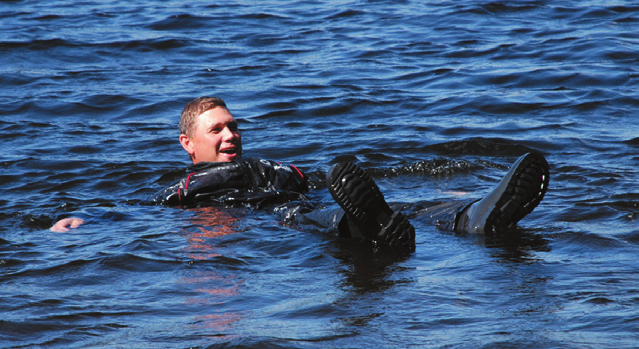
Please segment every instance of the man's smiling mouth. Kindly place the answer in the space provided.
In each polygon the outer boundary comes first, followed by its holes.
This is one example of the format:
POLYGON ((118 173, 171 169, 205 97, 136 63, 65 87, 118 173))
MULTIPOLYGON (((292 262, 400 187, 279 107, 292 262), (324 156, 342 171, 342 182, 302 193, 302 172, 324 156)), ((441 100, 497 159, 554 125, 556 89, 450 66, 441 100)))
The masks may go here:
POLYGON ((233 148, 225 148, 220 150, 220 153, 229 154, 235 154, 237 152, 235 147, 231 147, 233 148))

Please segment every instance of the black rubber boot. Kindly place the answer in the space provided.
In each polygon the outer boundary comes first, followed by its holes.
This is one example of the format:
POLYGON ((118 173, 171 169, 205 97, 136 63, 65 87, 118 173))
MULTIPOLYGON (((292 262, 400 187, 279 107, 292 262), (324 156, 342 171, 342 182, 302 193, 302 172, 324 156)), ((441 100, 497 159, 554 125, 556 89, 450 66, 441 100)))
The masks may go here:
POLYGON ((497 233, 507 229, 514 228, 519 221, 534 210, 542 200, 548 188, 549 180, 549 166, 545 158, 540 153, 532 152, 524 155, 519 158, 500 182, 486 197, 469 205, 456 215, 454 231, 462 233, 497 233))
POLYGON ((327 175, 327 179, 329 191, 337 203, 344 209, 350 231, 356 230, 365 238, 371 240, 380 245, 390 246, 394 249, 405 252, 413 252, 415 248, 415 229, 404 215, 400 212, 395 212, 389 207, 377 185, 366 172, 353 163, 347 162, 334 165, 327 175))

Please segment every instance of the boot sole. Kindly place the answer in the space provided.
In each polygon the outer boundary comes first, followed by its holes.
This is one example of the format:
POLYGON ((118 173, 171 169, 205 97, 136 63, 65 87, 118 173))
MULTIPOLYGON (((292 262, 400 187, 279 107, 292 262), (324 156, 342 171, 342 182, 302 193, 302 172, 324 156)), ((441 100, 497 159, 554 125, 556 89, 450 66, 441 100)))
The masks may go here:
POLYGON ((328 185, 329 191, 334 199, 354 221, 365 237, 381 244, 396 247, 407 248, 414 251, 415 232, 414 228, 405 216, 400 212, 393 212, 385 200, 379 188, 370 176, 358 166, 349 162, 336 164, 328 173, 328 185))
MULTIPOLYGON (((511 169, 498 185, 494 192, 501 193, 495 203, 494 208, 487 217, 483 228, 484 232, 494 233, 506 229, 514 227, 516 223, 534 210, 539 205, 548 189, 549 181, 549 166, 545 158, 540 154, 535 152, 526 154, 518 159, 511 169)), ((490 205, 490 201, 486 204, 490 205)))

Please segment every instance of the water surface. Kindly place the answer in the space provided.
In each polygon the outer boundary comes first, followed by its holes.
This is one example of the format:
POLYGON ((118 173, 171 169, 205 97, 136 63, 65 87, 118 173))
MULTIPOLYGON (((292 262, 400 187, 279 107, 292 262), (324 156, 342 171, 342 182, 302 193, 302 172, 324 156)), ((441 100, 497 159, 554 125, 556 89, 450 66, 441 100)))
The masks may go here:
MULTIPOLYGON (((0 1, 0 181, 4 187, 0 216, 0 347, 136 347, 159 348, 257 347, 318 348, 334 347, 575 348, 633 348, 639 339, 639 282, 638 165, 639 6, 631 1, 278 1, 109 1, 0 1), (416 253, 404 258, 372 253, 356 243, 283 226, 271 212, 241 208, 184 209, 142 205, 143 200, 178 177, 189 159, 177 142, 177 120, 185 102, 203 94, 223 97, 242 126, 245 153, 296 165, 319 179, 335 161, 352 160, 371 171, 389 201, 445 202, 455 198, 481 196, 495 184, 517 157, 533 148, 545 154, 551 166, 550 190, 541 204, 508 239, 453 235, 418 220, 416 253), (87 225, 68 233, 49 233, 51 222, 67 214, 86 217, 87 225)), ((320 180, 309 195, 315 200, 332 204, 320 180)))

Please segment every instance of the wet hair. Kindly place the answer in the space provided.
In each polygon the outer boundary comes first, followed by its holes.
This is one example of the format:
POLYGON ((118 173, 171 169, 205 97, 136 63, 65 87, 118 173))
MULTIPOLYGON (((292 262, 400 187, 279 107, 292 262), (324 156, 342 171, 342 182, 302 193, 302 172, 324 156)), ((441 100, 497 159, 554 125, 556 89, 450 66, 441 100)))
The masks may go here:
POLYGON ((197 116, 209 110, 220 107, 228 109, 225 103, 221 98, 215 97, 198 97, 186 105, 181 114, 179 125, 179 129, 181 133, 189 136, 192 134, 197 116))

